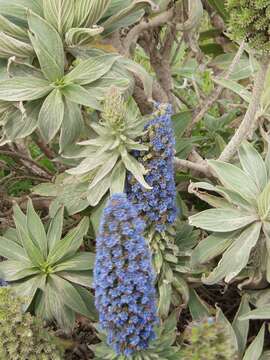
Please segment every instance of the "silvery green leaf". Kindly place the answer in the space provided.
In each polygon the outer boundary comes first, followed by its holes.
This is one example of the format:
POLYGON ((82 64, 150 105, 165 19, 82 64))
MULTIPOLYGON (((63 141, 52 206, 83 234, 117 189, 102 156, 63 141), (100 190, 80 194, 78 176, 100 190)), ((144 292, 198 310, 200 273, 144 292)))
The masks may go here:
POLYGON ((24 138, 32 133, 36 129, 38 121, 38 116, 40 109, 40 102, 30 102, 25 105, 25 113, 23 113, 18 109, 9 113, 6 124, 4 126, 4 130, 9 140, 13 141, 16 139, 24 138))
POLYGON ((97 157, 93 155, 93 157, 88 157, 83 160, 82 161, 78 166, 72 169, 70 169, 66 171, 68 174, 75 175, 81 175, 86 173, 90 171, 95 169, 103 164, 108 158, 108 154, 102 154, 102 156, 97 157))
POLYGON ((240 193, 242 197, 249 201, 256 200, 259 193, 259 191, 254 181, 245 172, 234 165, 220 161, 216 160, 209 160, 208 162, 210 166, 214 171, 221 182, 224 186, 230 189, 240 193))
POLYGON ((230 246, 237 236, 238 232, 239 231, 235 231, 230 233, 214 233, 210 235, 204 239, 200 241, 198 245, 192 253, 191 258, 191 263, 195 265, 202 264, 206 263, 222 253, 230 246))
POLYGON ((162 318, 166 318, 168 315, 170 307, 171 302, 172 284, 165 280, 159 285, 158 290, 159 288, 159 297, 158 310, 159 314, 162 318))
POLYGON ((132 73, 139 77, 143 84, 144 88, 144 90, 148 99, 151 100, 152 98, 152 92, 153 80, 151 76, 142 66, 129 59, 121 57, 118 61, 120 65, 121 64, 132 73))
POLYGON ((111 178, 110 174, 106 176, 95 185, 95 186, 88 190, 87 198, 90 205, 93 207, 98 205, 100 201, 109 189, 110 187, 111 182, 111 178))
POLYGON ((257 320, 261 319, 265 320, 270 319, 270 305, 268 304, 267 304, 263 306, 263 307, 252 310, 241 316, 240 320, 257 320))
POLYGON ((0 14, 1 14, 8 17, 15 18, 26 21, 27 19, 27 13, 29 9, 30 9, 37 14, 42 15, 43 10, 42 9, 42 5, 40 0, 13 0, 12 2, 9 0, 0 0, 0 14))
POLYGON ((144 187, 149 190, 152 189, 146 182, 143 175, 147 174, 146 173, 146 171, 142 164, 137 161, 134 157, 130 155, 125 151, 126 152, 121 153, 121 157, 124 164, 127 170, 131 172, 137 181, 144 187))
POLYGON ((215 188, 215 192, 216 191, 226 198, 227 200, 236 206, 239 207, 248 212, 254 212, 255 210, 255 208, 254 203, 252 206, 251 203, 244 198, 243 198, 241 194, 233 190, 226 188, 222 186, 216 186, 215 188))
MULTIPOLYGON (((22 27, 18 26, 14 23, 9 20, 5 17, 1 15, 0 16, 0 31, 8 35, 13 36, 18 39, 21 40, 28 40, 28 35, 26 30, 22 27)), ((0 11, 1 13, 1 9, 0 11)))
POLYGON ((120 161, 115 167, 112 172, 111 179, 110 189, 111 195, 115 193, 120 193, 124 192, 125 186, 126 174, 126 170, 124 164, 120 161))
POLYGON ((233 321, 232 326, 234 330, 235 334, 237 338, 238 348, 239 355, 242 357, 246 347, 249 329, 249 320, 240 320, 240 317, 244 314, 250 311, 249 301, 248 297, 245 293, 242 297, 240 305, 236 314, 233 321))
MULTIPOLYGON (((216 196, 208 193, 204 191, 200 191, 199 188, 195 182, 195 184, 191 183, 189 187, 189 193, 195 194, 197 197, 206 202, 210 205, 216 208, 233 208, 233 205, 230 203, 225 199, 219 196, 216 196)), ((213 191, 217 190, 215 189, 217 188, 213 187, 213 191)))
POLYGON ((193 320, 201 320, 210 316, 210 310, 207 305, 199 296, 196 291, 192 288, 190 288, 189 296, 190 294, 188 306, 193 320))
POLYGON ((77 84, 70 84, 60 89, 62 93, 69 101, 79 104, 89 107, 90 107, 96 110, 102 110, 102 107, 94 95, 95 94, 90 94, 86 89, 81 86, 77 84))
POLYGON ((44 258, 45 259, 47 255, 47 238, 45 230, 42 222, 40 218, 36 212, 33 206, 33 204, 31 200, 29 200, 27 206, 27 211, 26 218, 28 231, 32 240, 39 248, 44 258))
POLYGON ((10 282, 21 280, 23 279, 39 273, 41 271, 36 267, 34 267, 31 263, 27 262, 22 262, 22 260, 18 261, 12 260, 5 260, 7 261, 2 261, 0 264, 0 274, 1 278, 5 279, 5 281, 10 282))
MULTIPOLYGON (((81 285, 88 288, 92 287, 93 282, 92 275, 93 274, 92 271, 87 271, 83 270, 85 271, 63 271, 56 273, 61 277, 75 284, 81 285)), ((81 253, 83 252, 79 252, 79 254, 81 253)))
POLYGON ((265 324, 263 324, 258 334, 251 344, 249 346, 243 358, 243 360, 259 360, 262 354, 263 350, 265 333, 265 324))
POLYGON ((60 241, 62 236, 63 224, 64 212, 64 208, 63 206, 59 208, 59 209, 55 215, 51 220, 47 233, 48 245, 48 249, 50 250, 54 247, 56 243, 60 241))
POLYGON ((61 128, 61 132, 59 141, 60 149, 61 154, 67 147, 75 142, 81 133, 84 127, 84 124, 80 107, 79 105, 69 101, 65 99, 65 108, 63 120, 61 128))
POLYGON ((64 304, 70 308, 77 313, 82 314, 87 317, 92 318, 92 315, 87 308, 86 305, 78 291, 71 283, 58 276, 54 275, 50 275, 50 277, 53 282, 53 286, 57 292, 61 294, 61 298, 64 304))
POLYGON ((268 179, 267 174, 267 170, 264 162, 262 158, 255 148, 249 143, 246 141, 242 143, 242 144, 239 150, 239 156, 242 167, 245 173, 249 174, 252 179, 256 184, 259 191, 262 192, 267 184, 268 179))
POLYGON ((236 335, 232 326, 230 322, 226 317, 221 309, 217 307, 216 320, 224 325, 227 332, 227 336, 229 337, 231 345, 235 350, 237 353, 238 351, 238 344, 236 335))
POLYGON ((25 262, 29 261, 29 260, 22 246, 14 241, 9 239, 5 237, 0 236, 0 255, 5 258, 8 259, 17 261, 21 261, 25 262))
POLYGON ((47 143, 53 139, 60 128, 63 120, 64 114, 64 104, 61 93, 58 89, 54 89, 47 97, 44 102, 42 106, 39 114, 38 123, 40 131, 43 137, 47 143))
POLYGON ((89 219, 85 216, 76 227, 69 231, 65 237, 60 241, 55 243, 55 246, 50 249, 49 253, 48 260, 47 260, 49 264, 53 265, 64 259, 74 255, 77 251, 83 242, 83 238, 87 233, 89 226, 89 219))
POLYGON ((83 61, 82 61, 71 71, 64 78, 67 83, 70 82, 76 83, 80 85, 85 85, 95 81, 102 77, 102 76, 108 72, 117 58, 117 56, 109 54, 111 55, 106 55, 100 56, 83 61))
POLYGON ((66 33, 65 38, 66 44, 69 46, 79 46, 86 45, 91 42, 94 38, 96 36, 103 32, 104 29, 100 26, 96 26, 92 28, 72 28, 66 33))
POLYGON ((59 34, 63 34, 71 28, 73 23, 75 6, 74 5, 74 0, 43 0, 43 4, 44 16, 48 23, 50 23, 57 30, 59 34))
POLYGON ((98 170, 96 174, 91 182, 89 186, 89 190, 90 190, 94 187, 107 175, 111 172, 117 162, 117 161, 119 157, 119 153, 117 152, 109 154, 108 153, 106 161, 104 162, 98 170))
POLYGON ((108 7, 110 4, 111 0, 81 0, 76 2, 74 24, 78 27, 90 27, 98 22, 98 21, 106 11, 108 7))
POLYGON ((98 80, 94 82, 87 86, 86 87, 86 88, 90 94, 95 94, 98 100, 104 100, 108 93, 108 89, 112 86, 114 86, 122 92, 125 93, 129 90, 132 84, 132 80, 128 78, 121 78, 117 77, 117 74, 114 75, 109 72, 108 73, 98 80))
POLYGON ((29 101, 38 99, 43 97, 47 95, 52 89, 49 84, 47 80, 28 76, 30 77, 18 77, 0 81, 0 99, 8 101, 29 101))
POLYGON ((30 11, 28 15, 29 32, 29 36, 38 58, 42 71, 46 78, 52 82, 59 80, 63 77, 64 73, 64 64, 65 66, 64 51, 63 44, 59 35, 55 29, 46 21, 34 13, 30 11))
POLYGON ((268 184, 260 195, 258 199, 258 210, 263 220, 270 220, 270 181, 268 184))
POLYGON ((237 276, 242 269, 247 265, 252 248, 255 246, 258 240, 262 226, 260 222, 256 222, 246 228, 245 228, 239 236, 233 243, 225 252, 222 257, 217 266, 207 278, 203 279, 203 283, 210 285, 214 284, 218 282, 225 277, 225 282, 230 282, 233 278, 237 276))
POLYGON ((188 304, 189 300, 189 287, 187 283, 182 276, 178 274, 174 274, 174 278, 172 282, 173 287, 177 290, 182 297, 183 298, 183 302, 184 304, 188 304))
POLYGON ((223 233, 233 231, 242 228, 247 225, 252 223, 257 220, 258 220, 258 216, 255 214, 250 214, 237 209, 223 209, 219 208, 217 209, 211 209, 205 210, 199 213, 189 217, 189 224, 206 230, 223 233))
POLYGON ((19 58, 29 58, 34 56, 34 51, 32 46, 20 40, 18 40, 13 37, 8 35, 1 31, 0 34, 0 57, 5 58, 9 58, 13 56, 15 56, 19 58))
POLYGON ((124 22, 132 19, 134 22, 140 18, 144 13, 143 9, 150 6, 153 11, 157 11, 158 10, 158 6, 151 0, 133 0, 130 4, 121 10, 115 13, 102 23, 102 25, 107 33, 109 33, 118 29, 123 26, 124 27, 125 27, 132 24, 132 22, 128 23, 124 22))
POLYGON ((248 103, 251 101, 251 96, 252 98, 251 92, 246 89, 247 88, 242 85, 241 85, 235 81, 231 80, 221 79, 214 78, 214 82, 221 86, 230 90, 234 92, 238 95, 244 100, 248 103))
POLYGON ((90 252, 79 252, 72 257, 63 261, 60 261, 54 268, 54 272, 65 271, 78 271, 89 270, 93 269, 94 265, 95 254, 94 254, 90 252))

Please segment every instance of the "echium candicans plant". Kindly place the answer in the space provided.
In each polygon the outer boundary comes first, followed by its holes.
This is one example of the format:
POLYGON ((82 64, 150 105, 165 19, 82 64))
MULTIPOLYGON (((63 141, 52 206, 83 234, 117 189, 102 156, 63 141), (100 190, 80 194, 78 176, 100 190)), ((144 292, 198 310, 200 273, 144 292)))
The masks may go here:
POLYGON ((190 224, 210 232, 209 236, 202 240, 195 249, 192 255, 192 262, 196 264, 209 263, 209 261, 221 256, 220 260, 211 273, 204 276, 203 282, 210 285, 217 283, 224 279, 227 283, 237 280, 243 280, 246 287, 254 283, 266 280, 270 282, 269 262, 270 236, 270 181, 269 152, 265 160, 249 142, 244 142, 241 146, 238 153, 241 167, 218 160, 209 160, 208 164, 222 185, 214 185, 210 183, 202 182, 191 184, 190 191, 209 204, 214 207, 189 217, 190 224), (215 192, 219 196, 213 195, 215 192))
POLYGON ((59 209, 50 223, 46 231, 39 216, 35 211, 32 203, 29 199, 26 215, 22 212, 18 205, 14 205, 14 222, 16 227, 8 229, 4 235, 0 237, 0 255, 5 259, 0 264, 0 277, 9 283, 17 294, 26 298, 26 309, 46 320, 56 321, 59 325, 67 330, 73 327, 77 313, 95 320, 97 315, 94 308, 94 299, 90 292, 92 272, 94 261, 94 254, 90 252, 82 252, 78 251, 89 228, 89 221, 87 217, 83 218, 79 224, 71 230, 62 238, 63 224, 63 208, 59 209))
POLYGON ((104 95, 106 87, 100 88, 98 92, 93 91, 99 80, 109 73, 105 81, 108 87, 115 82, 119 84, 114 67, 121 76, 120 86, 125 90, 134 84, 128 71, 140 73, 140 67, 132 61, 111 53, 100 53, 89 56, 83 60, 77 57, 78 47, 84 54, 84 45, 88 48, 102 48, 101 40, 99 36, 101 32, 106 36, 124 26, 128 26, 143 16, 145 7, 157 8, 151 0, 132 1, 127 5, 126 1, 116 3, 105 0, 50 0, 46 1, 16 0, 11 3, 6 0, 0 0, 0 64, 3 75, 0 82, 0 123, 2 127, 2 143, 26 137, 38 128, 46 141, 50 142, 60 131, 59 144, 61 153, 78 138, 85 128, 81 110, 82 106, 89 107, 94 110, 102 110, 101 101, 104 95), (123 69, 119 69, 120 62, 123 69))
POLYGON ((127 171, 131 173, 144 188, 151 188, 144 179, 144 176, 147 172, 143 165, 133 156, 132 151, 136 150, 147 151, 147 146, 142 143, 140 139, 144 133, 144 126, 147 120, 140 113, 137 106, 131 97, 127 102, 116 87, 112 87, 109 91, 104 102, 104 108, 101 114, 101 119, 97 122, 92 121, 90 125, 94 133, 93 138, 79 143, 82 147, 78 154, 71 153, 70 155, 66 154, 65 157, 78 158, 82 159, 77 167, 67 170, 68 174, 73 175, 77 178, 81 177, 83 182, 87 178, 89 183, 87 193, 87 198, 91 206, 96 206, 109 189, 112 193, 124 191, 127 171))
POLYGON ((154 281, 154 273, 152 267, 150 250, 143 235, 145 224, 138 216, 137 212, 124 193, 117 193, 112 195, 104 210, 100 225, 100 230, 97 240, 96 259, 94 271, 95 300, 99 315, 100 328, 106 331, 108 344, 112 346, 116 353, 128 356, 149 347, 149 342, 155 338, 154 325, 158 322, 154 281))

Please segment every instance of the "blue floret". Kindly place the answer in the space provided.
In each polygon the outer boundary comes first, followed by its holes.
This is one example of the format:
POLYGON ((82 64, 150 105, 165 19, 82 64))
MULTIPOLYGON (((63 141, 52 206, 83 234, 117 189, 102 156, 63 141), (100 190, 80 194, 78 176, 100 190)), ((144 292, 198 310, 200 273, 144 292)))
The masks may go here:
POLYGON ((138 183, 130 173, 128 179, 127 192, 129 200, 133 203, 138 212, 145 220, 148 225, 154 225, 156 230, 160 232, 165 230, 166 226, 174 223, 178 212, 176 204, 176 189, 174 177, 174 165, 175 141, 171 118, 172 112, 172 107, 168 104, 158 105, 155 117, 146 126, 147 132, 143 141, 149 143, 149 150, 142 152, 137 151, 134 155, 144 166, 149 171, 145 177, 146 182, 153 188, 148 190, 138 183))

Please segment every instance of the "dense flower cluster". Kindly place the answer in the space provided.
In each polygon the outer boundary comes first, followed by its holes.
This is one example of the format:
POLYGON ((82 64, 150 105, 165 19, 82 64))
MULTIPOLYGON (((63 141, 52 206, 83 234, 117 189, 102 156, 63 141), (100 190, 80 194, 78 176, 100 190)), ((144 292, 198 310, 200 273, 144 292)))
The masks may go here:
POLYGON ((234 38, 239 39, 244 39, 255 49, 264 52, 270 52, 270 5, 269 0, 227 0, 227 4, 230 15, 230 30, 234 38))
POLYGON ((167 224, 173 224, 177 216, 176 195, 176 190, 174 176, 174 165, 173 165, 175 142, 174 134, 171 120, 172 108, 170 104, 157 105, 157 110, 154 115, 154 117, 146 126, 147 131, 142 140, 145 143, 149 143, 149 151, 136 152, 136 156, 139 162, 141 162, 148 171, 145 180, 153 189, 147 190, 140 184, 136 181, 134 177, 130 174, 128 178, 128 182, 127 191, 129 200, 134 204, 139 214, 146 220, 147 224, 154 225, 157 231, 161 232, 165 230, 167 224))
POLYGON ((96 306, 99 312, 101 329, 106 330, 108 344, 112 346, 117 353, 128 356, 135 352, 148 348, 149 341, 155 338, 154 325, 158 322, 155 296, 154 275, 151 263, 151 254, 142 234, 145 226, 143 221, 139 218, 137 212, 127 199, 126 195, 122 193, 113 195, 104 211, 97 240, 97 250, 94 277, 96 306))

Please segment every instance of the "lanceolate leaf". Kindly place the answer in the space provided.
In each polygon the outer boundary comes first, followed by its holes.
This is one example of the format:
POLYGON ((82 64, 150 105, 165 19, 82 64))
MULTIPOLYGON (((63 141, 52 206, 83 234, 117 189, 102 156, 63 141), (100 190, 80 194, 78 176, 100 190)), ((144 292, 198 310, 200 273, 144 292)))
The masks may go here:
POLYGON ((23 248, 18 244, 16 242, 4 237, 0 237, 0 255, 5 258, 12 260, 22 261, 26 262, 28 259, 23 248))
POLYGON ((209 160, 208 162, 211 168, 214 170, 222 184, 226 187, 240 193, 245 199, 250 200, 256 200, 259 191, 254 181, 243 171, 237 167, 231 164, 220 161, 214 160, 209 160))
POLYGON ((74 228, 60 241, 56 243, 54 247, 50 249, 48 260, 51 264, 55 264, 68 256, 74 255, 82 243, 83 242, 83 238, 86 234, 88 230, 89 224, 89 219, 86 217, 84 217, 76 228, 74 228))
POLYGON ((48 243, 48 247, 50 251, 55 245, 57 243, 61 240, 63 226, 64 208, 62 205, 59 210, 58 210, 56 214, 51 220, 47 234, 48 243))
POLYGON ((30 77, 18 77, 0 81, 0 99, 8 101, 24 101, 35 100, 43 97, 49 93, 52 89, 47 80, 44 80, 39 78, 28 76, 30 77))
POLYGON ((9 58, 13 56, 15 56, 19 58, 29 58, 34 56, 34 51, 31 45, 28 44, 20 40, 18 40, 0 31, 0 57, 5 58, 9 58))
POLYGON ((47 97, 44 102, 41 108, 39 115, 38 122, 39 128, 44 139, 48 142, 53 139, 56 134, 60 128, 63 120, 64 114, 64 104, 61 93, 58 89, 54 89, 47 97))
POLYGON ((250 345, 247 350, 243 358, 243 360, 259 360, 262 354, 263 350, 264 341, 265 333, 265 324, 263 324, 260 330, 260 331, 256 337, 250 345))
POLYGON ((42 14, 42 5, 40 0, 13 0, 12 2, 9 0, 0 0, 0 12, 1 14, 9 17, 13 17, 21 20, 25 20, 26 22, 27 17, 27 13, 29 9, 40 15, 42 14))
POLYGON ((206 284, 211 285, 216 283, 225 277, 225 282, 230 282, 233 278, 237 276, 242 269, 247 265, 252 248, 255 246, 258 240, 262 226, 260 222, 257 222, 244 229, 241 234, 226 251, 223 255, 218 265, 210 275, 202 281, 206 284))
POLYGON ((119 157, 119 153, 117 152, 116 152, 109 155, 107 155, 107 159, 105 163, 101 166, 91 183, 89 187, 89 189, 93 188, 94 186, 98 184, 98 182, 104 178, 105 176, 109 174, 115 165, 119 157))
POLYGON ((52 278, 54 288, 59 292, 60 292, 62 301, 69 307, 74 311, 77 313, 82 314, 87 317, 92 317, 92 315, 88 310, 85 304, 85 303, 79 293, 72 284, 65 280, 57 276, 53 275, 51 275, 51 280, 52 278))
POLYGON ((47 22, 54 26, 54 27, 58 32, 60 34, 64 33, 71 28, 73 23, 75 6, 74 5, 74 0, 44 0, 43 3, 44 15, 47 22))
POLYGON ((192 253, 191 260, 193 264, 202 264, 207 262, 224 252, 232 243, 240 232, 235 231, 230 233, 215 233, 210 235, 206 238, 200 241, 198 245, 192 253))
POLYGON ((75 20, 74 22, 77 27, 83 27, 82 24, 86 27, 90 27, 98 22, 98 21, 107 9, 110 4, 111 0, 81 0, 76 2, 75 16, 75 20))
POLYGON ((93 253, 87 252, 80 252, 75 255, 71 257, 71 258, 59 263, 59 264, 55 266, 54 271, 54 272, 65 271, 78 271, 89 270, 93 269, 95 256, 93 253))
POLYGON ((77 84, 70 84, 61 89, 62 94, 70 101, 79 104, 90 107, 96 110, 102 110, 102 108, 100 104, 97 100, 93 95, 94 94, 89 94, 88 91, 81 86, 77 84))
POLYGON ((190 225, 202 228, 206 230, 224 233, 224 232, 228 232, 236 230, 242 228, 247 225, 259 219, 256 214, 251 214, 244 212, 239 211, 241 210, 235 209, 223 209, 217 208, 219 209, 211 209, 203 211, 190 217, 189 220, 190 225))
POLYGON ((95 57, 81 62, 70 72, 65 76, 65 80, 68 84, 68 82, 73 82, 81 85, 85 85, 95 81, 102 77, 102 76, 108 72, 118 57, 114 55, 103 55, 101 56, 95 57))
POLYGON ((146 183, 146 182, 143 175, 147 174, 146 173, 146 171, 142 165, 133 157, 126 152, 125 152, 121 154, 122 160, 127 170, 131 172, 134 176, 137 181, 148 190, 152 188, 146 183))
POLYGON ((232 324, 235 333, 237 338, 239 356, 240 354, 241 358, 245 350, 248 336, 249 328, 249 320, 244 321, 240 319, 241 315, 242 315, 250 311, 249 300, 248 302, 248 297, 247 295, 243 295, 239 308, 236 314, 232 324))
POLYGON ((239 156, 242 167, 246 173, 250 175, 250 176, 257 186, 258 189, 261 193, 265 187, 267 183, 267 170, 264 162, 262 158, 255 148, 248 142, 244 142, 241 146, 239 150, 239 156))
POLYGON ((52 82, 59 80, 63 77, 64 73, 64 51, 62 42, 60 37, 56 30, 46 21, 34 13, 30 12, 28 18, 30 32, 29 33, 30 38, 37 55, 42 70, 46 78, 52 82))
POLYGON ((63 120, 61 128, 60 140, 59 141, 60 149, 60 153, 64 151, 66 147, 74 143, 77 139, 83 130, 84 126, 81 110, 80 106, 66 99, 65 100, 65 108, 63 120))
POLYGON ((27 221, 27 225, 28 231, 33 241, 38 246, 44 257, 45 259, 47 255, 47 238, 45 230, 40 218, 35 211, 31 200, 28 201, 27 210, 27 215, 26 217, 27 221))
POLYGON ((98 205, 98 204, 102 198, 106 193, 109 190, 111 182, 111 176, 106 176, 93 187, 90 189, 88 189, 87 200, 88 200, 90 205, 94 207, 94 206, 98 205))
POLYGON ((13 36, 18 39, 21 40, 26 40, 28 39, 28 35, 26 30, 10 21, 5 17, 1 15, 0 16, 0 31, 2 31, 8 35, 13 36))

